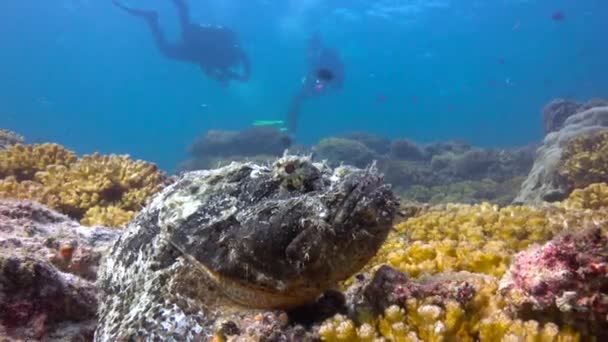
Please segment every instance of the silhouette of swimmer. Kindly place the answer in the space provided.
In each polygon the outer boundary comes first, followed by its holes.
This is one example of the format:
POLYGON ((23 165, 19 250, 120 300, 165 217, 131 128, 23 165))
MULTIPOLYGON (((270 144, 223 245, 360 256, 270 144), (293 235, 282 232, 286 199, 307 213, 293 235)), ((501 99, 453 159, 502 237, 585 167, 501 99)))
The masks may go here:
POLYGON ((335 49, 324 46, 321 37, 319 33, 314 33, 308 41, 308 70, 306 76, 303 78, 302 85, 292 100, 288 113, 287 124, 288 131, 293 134, 297 131, 297 122, 302 103, 306 99, 324 94, 333 89, 338 90, 342 88, 344 80, 344 66, 339 52, 335 49))
POLYGON ((240 46, 235 33, 226 27, 203 25, 190 22, 189 9, 185 0, 172 0, 178 12, 181 34, 181 41, 174 43, 168 42, 159 25, 158 14, 154 11, 129 8, 117 0, 111 0, 114 5, 132 15, 144 19, 147 23, 154 37, 157 47, 168 58, 198 64, 206 75, 226 85, 232 80, 246 82, 250 77, 250 63, 248 57, 240 46), (240 66, 242 70, 238 74, 234 69, 240 66))

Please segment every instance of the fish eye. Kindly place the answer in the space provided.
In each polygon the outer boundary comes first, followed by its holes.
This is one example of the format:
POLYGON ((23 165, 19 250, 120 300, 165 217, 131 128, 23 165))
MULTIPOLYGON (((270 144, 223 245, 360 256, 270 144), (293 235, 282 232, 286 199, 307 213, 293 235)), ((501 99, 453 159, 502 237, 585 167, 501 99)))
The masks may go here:
POLYGON ((292 174, 296 169, 295 165, 291 163, 285 165, 284 169, 287 174, 292 174))

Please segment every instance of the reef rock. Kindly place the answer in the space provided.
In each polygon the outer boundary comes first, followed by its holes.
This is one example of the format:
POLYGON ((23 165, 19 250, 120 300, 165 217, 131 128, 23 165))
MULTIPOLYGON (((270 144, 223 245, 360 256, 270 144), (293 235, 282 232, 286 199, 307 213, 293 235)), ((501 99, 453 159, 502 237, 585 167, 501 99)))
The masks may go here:
POLYGON ((427 156, 422 148, 414 142, 410 140, 406 139, 396 139, 391 143, 390 150, 390 154, 392 158, 406 160, 423 160, 427 158, 427 156))
POLYGON ((545 138, 542 145, 537 150, 534 164, 527 178, 522 185, 521 190, 514 203, 536 203, 544 201, 558 201, 566 198, 571 190, 559 177, 559 167, 562 155, 562 151, 572 138, 585 134, 592 134, 600 130, 608 129, 608 106, 603 107, 595 107, 575 114, 567 118, 564 123, 564 127, 556 132, 549 133, 545 138))
POLYGON ((368 164, 371 163, 375 156, 374 152, 364 144, 356 140, 341 138, 327 138, 321 140, 313 149, 315 156, 319 159, 326 160, 333 165, 338 165, 342 163, 359 167, 364 167, 368 164))
POLYGON ((97 298, 98 291, 95 285, 98 264, 102 254, 119 235, 118 231, 100 227, 84 227, 65 216, 33 202, 0 199, 0 340, 17 340, 72 341, 91 340, 96 326, 97 298))
POLYGON ((339 138, 354 140, 362 143, 372 150, 376 153, 382 155, 389 153, 391 141, 388 138, 368 133, 362 132, 352 132, 340 136, 339 138))
POLYGON ((156 196, 131 223, 107 256, 100 272, 101 299, 100 324, 96 332, 96 340, 111 341, 133 338, 154 339, 171 338, 197 340, 207 338, 228 326, 231 335, 250 334, 252 330, 246 326, 253 309, 290 308, 312 302, 326 290, 358 270, 375 254, 387 235, 398 207, 397 200, 373 165, 364 170, 345 166, 333 169, 300 156, 284 156, 269 167, 248 163, 235 163, 219 169, 186 173, 156 196))
POLYGON ((608 335, 608 237, 606 232, 607 224, 603 222, 603 227, 592 227, 577 233, 565 234, 541 246, 537 245, 517 255, 509 271, 501 281, 500 289, 506 298, 511 310, 520 317, 554 321, 572 326, 586 335, 596 336, 601 340, 606 340, 608 335))
POLYGON ((23 136, 9 130, 4 129, 0 129, 0 150, 2 150, 16 144, 20 144, 24 143, 24 139, 23 136))
POLYGON ((210 130, 204 135, 198 138, 190 147, 190 153, 197 158, 203 158, 213 156, 241 156, 270 155, 279 156, 290 146, 292 142, 289 136, 272 127, 255 127, 240 131, 232 131, 210 130))
POLYGON ((563 126, 567 118, 573 115, 578 112, 581 105, 577 102, 563 99, 554 99, 546 105, 543 109, 543 123, 545 135, 549 133, 554 132, 560 130, 563 126))

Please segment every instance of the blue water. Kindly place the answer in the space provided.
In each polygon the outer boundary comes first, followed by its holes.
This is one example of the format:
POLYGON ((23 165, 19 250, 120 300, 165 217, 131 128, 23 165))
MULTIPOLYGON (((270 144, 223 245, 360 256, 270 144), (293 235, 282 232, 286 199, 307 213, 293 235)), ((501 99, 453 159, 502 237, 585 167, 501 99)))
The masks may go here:
MULTIPOLYGON (((481 146, 510 146, 542 140, 541 106, 556 96, 581 100, 608 95, 607 63, 608 59, 608 0, 477 0, 324 0, 230 0, 188 1, 198 21, 228 26, 236 31, 252 63, 252 79, 246 84, 232 84, 227 88, 208 78, 195 66, 166 59, 156 48, 146 25, 102 0, 64 0, 42 1, 4 0, 0 3, 0 127, 16 130, 33 142, 54 141, 80 153, 124 153, 154 162, 168 170, 187 157, 186 147, 200 134, 209 129, 243 129, 257 119, 282 119, 305 71, 306 38, 312 30, 320 30, 327 44, 340 50, 346 66, 345 89, 306 102, 301 117, 297 140, 311 145, 323 137, 351 131, 365 131, 391 137, 406 137, 422 142, 459 138, 481 146), (555 10, 565 14, 565 21, 551 20, 555 10)), ((130 1, 129 4, 158 10, 169 37, 176 39, 178 31, 174 9, 169 0, 130 1)))

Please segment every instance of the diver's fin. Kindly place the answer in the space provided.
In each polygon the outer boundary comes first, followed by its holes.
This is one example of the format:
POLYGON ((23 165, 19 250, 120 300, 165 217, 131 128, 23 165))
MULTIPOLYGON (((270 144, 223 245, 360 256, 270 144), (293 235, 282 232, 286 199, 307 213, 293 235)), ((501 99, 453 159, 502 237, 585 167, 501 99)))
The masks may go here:
POLYGON ((112 3, 117 7, 123 10, 132 15, 136 16, 141 17, 147 20, 155 21, 158 19, 158 15, 155 11, 135 9, 128 7, 117 0, 112 0, 112 3))

